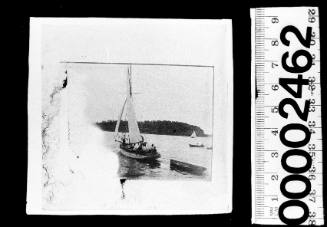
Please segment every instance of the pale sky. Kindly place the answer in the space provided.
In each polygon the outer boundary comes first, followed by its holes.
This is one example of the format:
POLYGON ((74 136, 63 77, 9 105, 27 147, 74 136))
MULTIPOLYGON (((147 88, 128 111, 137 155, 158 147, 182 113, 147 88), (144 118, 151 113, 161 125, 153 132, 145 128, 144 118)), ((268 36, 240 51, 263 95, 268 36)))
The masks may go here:
MULTIPOLYGON (((170 120, 183 122, 199 126, 207 133, 212 134, 212 109, 213 69, 209 67, 162 66, 144 65, 132 65, 132 82, 134 97, 134 104, 138 121, 151 120, 170 120)), ((68 82, 71 76, 75 76, 74 83, 82 83, 77 87, 85 89, 86 108, 85 112, 91 121, 116 120, 122 107, 126 94, 126 78, 128 65, 77 64, 68 64, 68 82), (82 79, 75 79, 84 77, 82 79)))
MULTIPOLYGON (((191 65, 206 65, 215 66, 215 90, 219 95, 215 98, 216 106, 226 106, 225 92, 227 88, 224 73, 225 68, 231 64, 225 64, 226 53, 225 42, 227 27, 225 22, 210 20, 143 20, 139 19, 127 20, 112 19, 99 21, 95 19, 81 20, 66 20, 49 20, 43 24, 42 35, 42 65, 57 64, 62 61, 95 62, 123 62, 176 64, 191 65)), ((135 92, 142 92, 135 96, 135 107, 138 120, 176 120, 199 126, 207 133, 212 134, 212 103, 213 71, 210 67, 199 68, 183 67, 135 66, 133 70, 133 83, 135 92)), ((87 89, 92 90, 94 95, 89 97, 90 108, 89 117, 97 121, 112 119, 116 119, 124 99, 125 89, 125 70, 123 66, 111 67, 98 65, 94 68, 89 65, 87 71, 89 81, 86 84, 87 89)), ((225 114, 221 111, 215 117, 219 120, 225 114)))

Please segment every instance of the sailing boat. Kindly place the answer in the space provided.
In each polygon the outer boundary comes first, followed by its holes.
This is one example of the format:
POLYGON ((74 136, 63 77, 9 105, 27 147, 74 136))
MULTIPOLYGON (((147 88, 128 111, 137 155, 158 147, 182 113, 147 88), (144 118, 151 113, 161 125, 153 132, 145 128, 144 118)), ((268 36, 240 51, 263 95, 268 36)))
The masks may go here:
POLYGON ((153 144, 151 145, 144 141, 144 137, 140 133, 136 118, 135 111, 133 103, 132 91, 131 68, 129 65, 127 73, 127 95, 117 121, 115 129, 115 141, 120 142, 120 150, 121 154, 131 158, 138 159, 156 159, 160 157, 160 155, 157 151, 156 147, 153 144), (126 112, 128 123, 128 135, 125 134, 119 138, 118 131, 122 115, 126 107, 126 112))
MULTIPOLYGON (((190 143, 189 146, 192 147, 204 147, 204 144, 202 143, 198 142, 196 143, 190 143)), ((190 137, 192 138, 196 138, 197 136, 194 130, 193 131, 193 132, 190 137)))

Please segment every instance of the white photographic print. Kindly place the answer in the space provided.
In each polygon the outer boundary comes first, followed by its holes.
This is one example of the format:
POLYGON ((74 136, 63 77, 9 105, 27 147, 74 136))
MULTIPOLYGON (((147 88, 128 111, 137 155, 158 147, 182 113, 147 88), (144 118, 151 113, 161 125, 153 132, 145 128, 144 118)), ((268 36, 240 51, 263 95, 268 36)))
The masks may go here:
POLYGON ((232 28, 230 20, 145 19, 49 18, 31 18, 30 29, 28 120, 29 135, 28 160, 28 187, 26 213, 31 214, 168 214, 206 214, 229 213, 232 209, 233 76, 232 47, 232 28))

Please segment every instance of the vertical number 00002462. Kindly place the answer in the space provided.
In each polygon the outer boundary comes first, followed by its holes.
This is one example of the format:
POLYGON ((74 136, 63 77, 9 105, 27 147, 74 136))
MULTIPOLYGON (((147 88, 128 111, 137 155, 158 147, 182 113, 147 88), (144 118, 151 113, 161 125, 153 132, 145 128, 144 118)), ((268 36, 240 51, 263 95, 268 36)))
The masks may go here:
POLYGON ((315 7, 293 7, 289 8, 257 8, 251 10, 252 30, 252 137, 252 222, 258 224, 265 224, 322 225, 324 221, 323 216, 322 187, 322 142, 321 119, 320 68, 319 10, 315 7))

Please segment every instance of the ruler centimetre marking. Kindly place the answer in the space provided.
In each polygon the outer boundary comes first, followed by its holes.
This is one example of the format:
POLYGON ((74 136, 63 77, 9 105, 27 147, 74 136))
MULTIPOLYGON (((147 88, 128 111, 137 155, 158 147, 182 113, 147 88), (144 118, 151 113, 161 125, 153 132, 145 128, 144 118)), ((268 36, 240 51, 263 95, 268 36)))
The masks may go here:
POLYGON ((307 224, 320 225, 324 224, 322 197, 322 150, 320 74, 319 12, 317 7, 293 7, 291 8, 261 8, 251 9, 252 29, 252 126, 252 187, 252 222, 258 224, 307 224))

